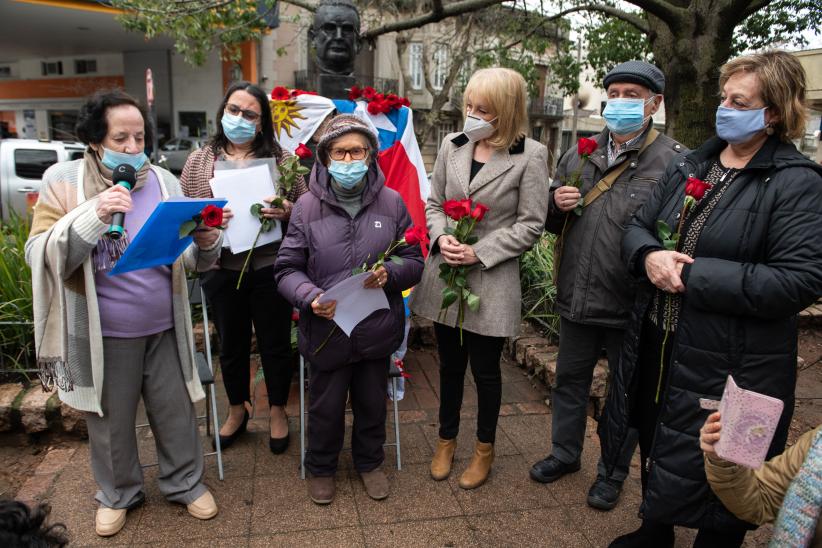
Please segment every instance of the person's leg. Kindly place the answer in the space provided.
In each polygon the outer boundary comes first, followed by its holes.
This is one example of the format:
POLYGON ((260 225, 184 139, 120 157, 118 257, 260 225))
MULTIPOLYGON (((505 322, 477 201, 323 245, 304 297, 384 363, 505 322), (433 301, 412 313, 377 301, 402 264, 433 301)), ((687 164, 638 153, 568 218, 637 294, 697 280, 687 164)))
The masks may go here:
POLYGON ((238 272, 221 270, 214 273, 203 286, 212 312, 211 318, 214 322, 219 338, 220 369, 230 408, 228 417, 221 427, 220 432, 221 436, 230 436, 240 429, 246 414, 245 402, 250 401, 250 374, 251 308, 250 283, 244 282, 238 291, 236 287, 238 272))
POLYGON ((559 351, 557 359, 556 379, 551 391, 552 421, 552 447, 551 454, 563 464, 571 464, 579 461, 583 446, 587 417, 587 409, 594 368, 601 351, 603 340, 603 329, 595 326, 587 326, 561 318, 559 351))
POLYGON ((278 292, 272 266, 250 273, 253 285, 251 289, 250 304, 257 344, 264 373, 271 416, 270 427, 270 438, 281 439, 288 435, 288 425, 285 410, 294 371, 292 359, 291 334, 291 324, 292 306, 278 292))
POLYGON ((747 530, 744 526, 736 526, 720 530, 712 529, 700 528, 694 541, 693 548, 737 548, 743 545, 747 530))
POLYGON ((351 404, 354 417, 352 436, 352 455, 355 469, 360 473, 372 471, 380 466, 384 459, 384 449, 387 408, 386 403, 386 388, 388 381, 389 357, 372 360, 366 360, 352 365, 351 394, 351 404))
POLYGON ((464 379, 468 361, 467 347, 460 345, 460 338, 459 329, 446 326, 435 322, 434 326, 440 363, 440 379, 439 438, 447 440, 452 440, 456 438, 459 430, 460 412, 463 397, 464 379))
POLYGON ((465 332, 464 336, 467 345, 471 369, 477 390, 478 404, 477 431, 477 440, 483 443, 494 444, 495 436, 501 403, 501 382, 500 359, 505 340, 501 337, 491 337, 465 332))
POLYGON ((309 368, 309 379, 308 445, 305 457, 305 467, 313 476, 330 477, 335 475, 340 451, 343 445, 345 430, 345 407, 354 367, 349 364, 330 371, 309 368))
POLYGON ((86 413, 86 421, 88 430, 92 473, 99 488, 95 498, 101 505, 109 508, 124 509, 139 504, 144 499, 142 470, 140 466, 135 429, 136 412, 140 397, 142 383, 143 361, 146 345, 146 338, 130 339, 103 337, 104 373, 102 392, 102 417, 94 413, 86 413))
POLYGON ((201 480, 203 475, 203 452, 196 420, 196 412, 187 390, 181 368, 175 332, 171 329, 147 338, 143 379, 143 398, 156 445, 159 465, 158 483, 160 490, 169 501, 189 505, 207 491, 201 480))

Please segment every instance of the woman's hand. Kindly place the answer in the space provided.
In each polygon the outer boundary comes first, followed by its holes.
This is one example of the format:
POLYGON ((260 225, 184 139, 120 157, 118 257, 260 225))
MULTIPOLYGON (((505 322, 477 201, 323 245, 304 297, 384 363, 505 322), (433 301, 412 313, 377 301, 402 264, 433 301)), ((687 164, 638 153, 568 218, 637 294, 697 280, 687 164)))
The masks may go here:
POLYGON ((368 289, 372 289, 384 287, 387 282, 388 278, 388 272, 384 266, 380 266, 377 270, 371 273, 371 276, 367 278, 364 282, 363 287, 368 289))
POLYGON ((119 212, 129 212, 132 208, 132 200, 129 191, 119 185, 114 185, 99 194, 96 206, 96 213, 101 222, 105 224, 111 224, 113 214, 119 212))
POLYGON ((456 238, 450 235, 441 235, 438 240, 438 244, 441 253, 446 263, 451 266, 459 266, 464 255, 463 247, 456 238))
MULTIPOLYGON (((274 219, 282 221, 287 221, 290 215, 293 205, 290 201, 283 199, 283 203, 281 208, 262 208, 261 212, 263 216, 270 219, 274 219)), ((263 201, 270 204, 278 197, 275 195, 264 199, 263 201)))
POLYGON ((720 420, 720 412, 717 411, 709 415, 704 425, 700 430, 700 447, 703 452, 714 460, 718 460, 714 447, 715 444, 720 438, 721 425, 720 420))
POLYGON ((317 301, 322 297, 322 293, 315 298, 311 304, 311 307, 314 314, 325 319, 330 320, 334 317, 336 306, 336 301, 331 301, 321 304, 317 301))
POLYGON ((553 197, 556 207, 562 212, 567 212, 574 209, 581 198, 581 194, 578 188, 571 186, 561 186, 554 191, 553 197))
POLYGON ((694 261, 690 256, 674 251, 661 250, 648 253, 645 259, 645 267, 646 273, 650 281, 658 288, 663 291, 670 293, 677 293, 685 291, 685 287, 681 279, 681 274, 684 264, 692 264, 694 261))
POLYGON ((223 220, 222 225, 224 228, 227 227, 228 223, 233 216, 233 212, 230 207, 224 207, 223 210, 223 220))
POLYGON ((220 230, 212 227, 202 227, 195 230, 192 234, 195 244, 201 249, 211 249, 216 243, 220 236, 220 230))
POLYGON ((472 245, 462 244, 463 252, 463 259, 461 260, 461 264, 466 266, 475 264, 479 262, 479 260, 474 251, 472 245))

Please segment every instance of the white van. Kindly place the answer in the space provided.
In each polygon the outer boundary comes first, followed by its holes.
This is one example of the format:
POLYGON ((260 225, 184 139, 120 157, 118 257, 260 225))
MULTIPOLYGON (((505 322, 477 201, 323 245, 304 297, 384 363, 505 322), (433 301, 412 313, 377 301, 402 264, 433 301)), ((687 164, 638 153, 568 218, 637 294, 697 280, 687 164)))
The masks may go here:
POLYGON ((32 139, 0 139, 0 211, 3 220, 9 219, 11 209, 22 215, 30 212, 38 197, 42 180, 42 176, 46 169, 55 163, 82 158, 85 148, 80 142, 40 141, 32 139))

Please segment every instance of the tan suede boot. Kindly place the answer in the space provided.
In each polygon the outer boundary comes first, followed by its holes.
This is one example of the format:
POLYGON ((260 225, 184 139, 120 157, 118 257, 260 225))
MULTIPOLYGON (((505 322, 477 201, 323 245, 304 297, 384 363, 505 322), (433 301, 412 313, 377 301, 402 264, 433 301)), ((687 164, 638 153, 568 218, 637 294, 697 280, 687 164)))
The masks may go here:
POLYGON ((490 472, 494 457, 494 453, 493 444, 476 441, 474 454, 468 468, 464 471, 459 480, 459 486, 464 489, 473 489, 482 485, 487 479, 490 472))
POLYGON ((437 481, 444 480, 449 476, 456 447, 456 439, 448 440, 439 438, 435 452, 430 465, 430 473, 432 478, 437 481))

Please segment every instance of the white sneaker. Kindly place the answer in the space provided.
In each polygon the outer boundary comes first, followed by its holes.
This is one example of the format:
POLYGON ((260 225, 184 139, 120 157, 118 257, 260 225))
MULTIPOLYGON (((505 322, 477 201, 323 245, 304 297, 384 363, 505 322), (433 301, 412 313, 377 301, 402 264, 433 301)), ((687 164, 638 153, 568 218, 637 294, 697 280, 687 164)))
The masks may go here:
POLYGON ((193 502, 187 505, 188 512, 194 517, 198 519, 205 520, 213 518, 218 512, 218 508, 212 494, 208 491, 207 491, 193 502))
POLYGON ((102 537, 108 537, 117 534, 124 526, 126 522, 127 509, 116 509, 100 506, 96 513, 96 533, 102 537))

